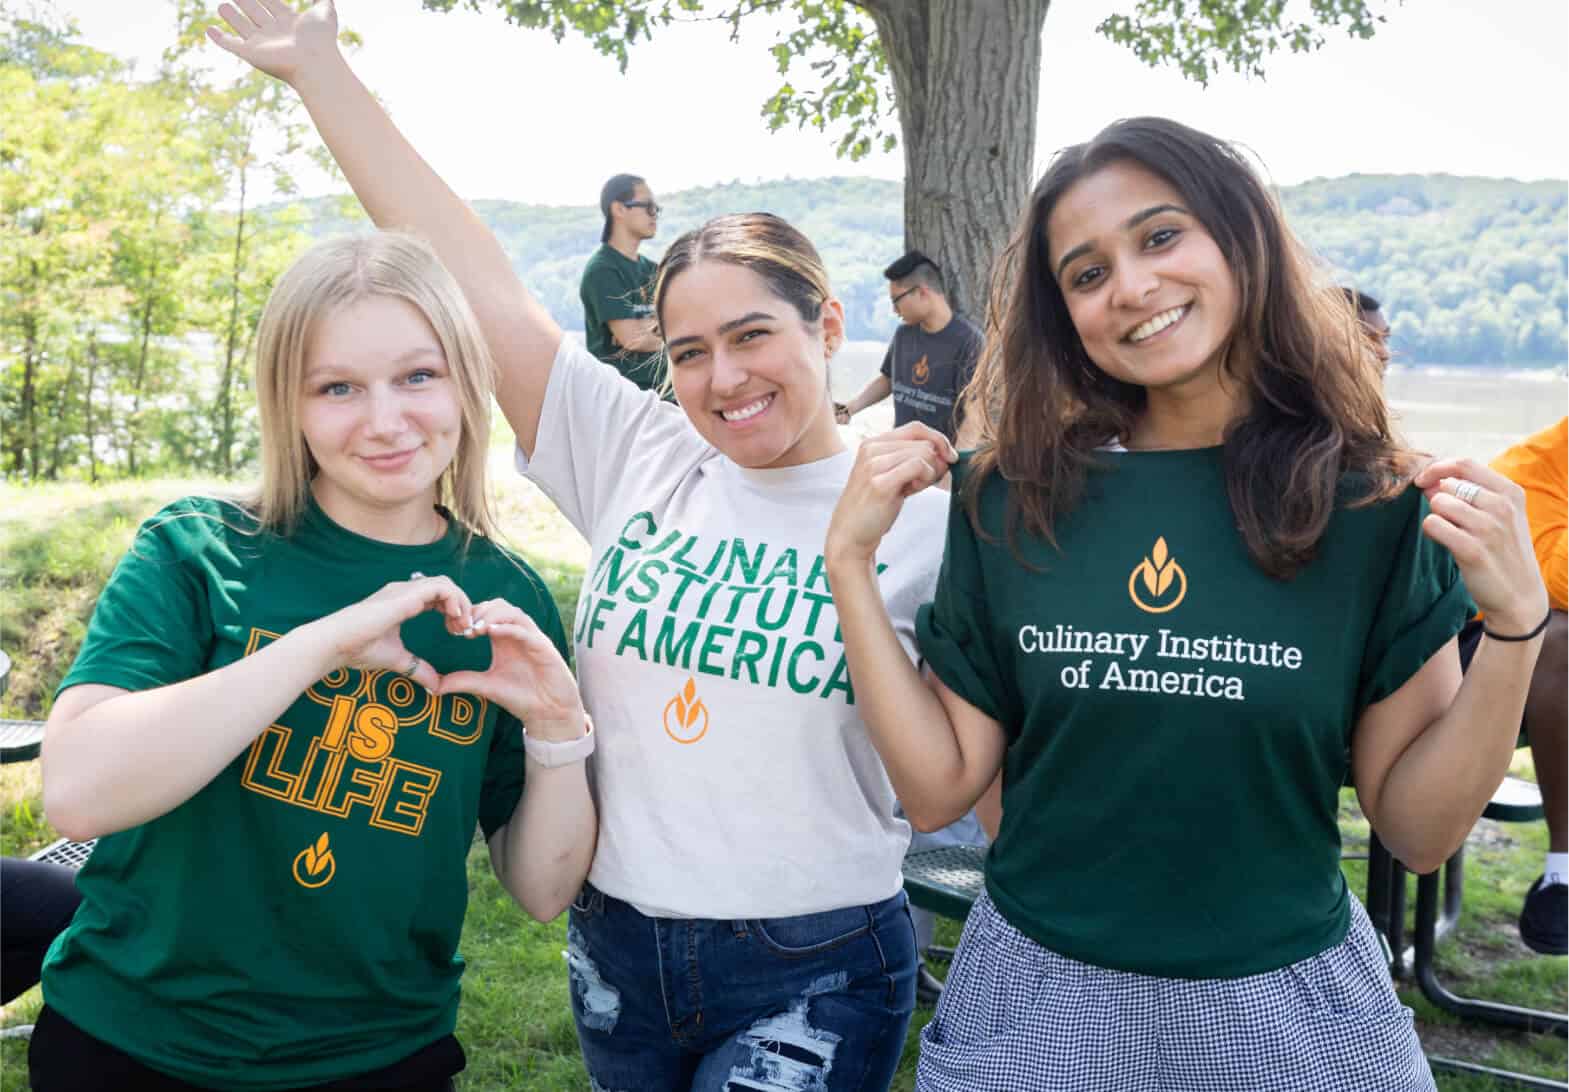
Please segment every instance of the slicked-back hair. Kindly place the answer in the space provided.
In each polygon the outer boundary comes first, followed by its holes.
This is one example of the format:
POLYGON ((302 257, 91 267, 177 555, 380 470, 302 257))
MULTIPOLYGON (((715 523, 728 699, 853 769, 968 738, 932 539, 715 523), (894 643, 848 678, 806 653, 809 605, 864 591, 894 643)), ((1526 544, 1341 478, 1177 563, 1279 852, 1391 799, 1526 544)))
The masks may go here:
POLYGON ((666 293, 674 279, 699 262, 716 261, 743 267, 762 277, 774 294, 791 305, 808 325, 820 320, 824 303, 830 298, 829 279, 817 250, 804 235, 781 218, 767 212, 721 215, 676 239, 667 250, 656 271, 653 293, 654 310, 662 328, 666 293))
POLYGON ((922 286, 946 297, 946 290, 941 269, 935 262, 921 251, 912 249, 888 266, 883 273, 887 280, 902 287, 922 286))
POLYGON ((1381 310, 1381 302, 1375 298, 1349 286, 1342 286, 1341 291, 1345 298, 1357 312, 1375 313, 1381 310))
POLYGON ((600 206, 603 217, 601 240, 602 244, 608 242, 612 229, 611 205, 616 202, 625 202, 635 199, 636 187, 647 183, 643 177, 626 173, 622 173, 613 176, 602 185, 600 197, 600 206))
POLYGON ((986 345, 978 378, 966 391, 967 408, 983 421, 979 447, 964 498, 971 521, 982 535, 978 507, 981 485, 994 472, 1011 484, 1006 533, 1011 543, 1021 528, 1054 543, 1054 526, 1082 500, 1087 475, 1103 462, 1095 449, 1130 434, 1147 405, 1146 390, 1106 374, 1085 351, 1050 263, 1049 219, 1065 192, 1111 164, 1134 164, 1166 181, 1214 240, 1235 278, 1239 302, 1236 324, 1222 349, 1221 369, 1243 389, 1246 407, 1225 431, 1223 460, 1230 505, 1254 563, 1270 575, 1286 580, 1314 557, 1349 472, 1360 475, 1352 503, 1370 503, 1393 496, 1404 484, 1407 461, 1390 428, 1375 357, 1342 299, 1317 284, 1308 254, 1289 229, 1276 200, 1240 152, 1228 143, 1168 119, 1142 116, 1113 123, 1088 142, 1060 150, 1039 181, 994 272, 986 345))

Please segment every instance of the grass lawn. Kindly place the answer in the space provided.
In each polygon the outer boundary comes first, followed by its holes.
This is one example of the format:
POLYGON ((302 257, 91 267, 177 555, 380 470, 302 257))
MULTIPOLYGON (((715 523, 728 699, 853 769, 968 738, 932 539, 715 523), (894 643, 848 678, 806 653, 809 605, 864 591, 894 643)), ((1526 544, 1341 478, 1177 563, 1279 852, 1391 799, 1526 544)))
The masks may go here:
MULTIPOLYGON (((0 701, 0 717, 40 718, 79 645, 96 596, 139 521, 168 500, 187 493, 223 491, 223 484, 204 481, 137 481, 102 485, 0 486, 0 644, 15 660, 9 692, 0 701)), ((543 925, 528 920, 492 877, 483 848, 477 841, 469 857, 470 903, 461 946, 468 962, 458 1029, 470 1062, 459 1086, 469 1092, 585 1089, 588 1083, 579 1059, 567 998, 565 918, 543 925)), ((1513 924, 1523 893, 1539 872, 1547 838, 1542 824, 1504 825, 1483 821, 1468 846, 1466 898, 1461 924, 1439 947, 1439 974, 1453 992, 1561 1012, 1566 1009, 1566 959, 1535 956, 1520 943, 1513 924)), ((498 511, 509 538, 548 583, 569 626, 586 557, 586 546, 543 497, 515 477, 499 475, 498 511)), ((1400 992, 1415 1011, 1424 1046, 1432 1053, 1564 1081, 1566 1066, 1565 1040, 1461 1023, 1431 1007, 1412 985, 1400 992)), ((57 837, 42 815, 37 761, 0 767, 0 852, 24 856, 57 837)), ((0 1041, 0 1092, 18 1092, 26 1087, 25 1042, 0 1041)), ((1367 828, 1349 791, 1342 797, 1342 825, 1348 852, 1365 851, 1367 828)), ((42 1000, 36 988, 0 1011, 4 1026, 31 1022, 42 1000)), ((913 1087, 916 1034, 932 1012, 918 1009, 895 1088, 913 1087)), ((1439 1087, 1448 1092, 1495 1087, 1476 1078, 1439 1075, 1439 1087)), ((1364 889, 1365 864, 1348 860, 1344 869, 1354 892, 1364 889)), ((950 945, 957 939, 958 923, 942 922, 937 939, 950 945)), ((1516 774, 1532 777, 1528 753, 1517 753, 1516 774)), ((506 437, 498 437, 496 461, 504 466, 506 437)))

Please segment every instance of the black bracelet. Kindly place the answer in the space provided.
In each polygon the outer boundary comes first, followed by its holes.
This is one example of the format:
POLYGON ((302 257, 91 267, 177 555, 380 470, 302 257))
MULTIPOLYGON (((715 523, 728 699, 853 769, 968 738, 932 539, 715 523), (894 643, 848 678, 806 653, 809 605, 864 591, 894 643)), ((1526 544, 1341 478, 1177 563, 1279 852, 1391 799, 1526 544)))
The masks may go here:
POLYGON ((1511 642, 1519 642, 1531 640, 1544 632, 1550 622, 1553 612, 1550 606, 1547 614, 1539 625, 1529 632, 1521 635, 1501 635, 1488 628, 1484 622, 1482 627, 1484 635, 1496 641, 1511 642))

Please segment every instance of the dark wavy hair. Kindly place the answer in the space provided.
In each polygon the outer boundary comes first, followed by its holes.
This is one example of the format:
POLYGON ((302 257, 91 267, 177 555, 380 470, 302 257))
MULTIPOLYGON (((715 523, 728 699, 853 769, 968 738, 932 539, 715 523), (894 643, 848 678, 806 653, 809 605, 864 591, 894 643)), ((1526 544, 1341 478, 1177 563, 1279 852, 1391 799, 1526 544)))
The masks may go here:
POLYGON ((1223 459, 1230 505, 1253 561, 1275 578, 1287 579, 1312 559, 1337 503, 1368 504, 1391 497, 1405 485, 1407 458, 1391 432, 1377 364, 1342 293, 1317 286, 1309 254, 1288 228, 1276 200, 1239 151, 1228 143, 1167 119, 1147 117, 1116 121, 1090 141, 1059 151, 1035 188, 1010 242, 994 269, 987 345, 979 373, 964 398, 983 423, 964 496, 970 521, 983 536, 978 503, 984 481, 996 473, 1011 485, 1005 531, 1012 546, 1021 528, 1055 544, 1053 526, 1082 500, 1088 473, 1105 463, 1095 450, 1115 438, 1127 438, 1146 405, 1146 389, 1108 376, 1086 353, 1049 262, 1048 221, 1057 203, 1074 184, 1113 163, 1132 163, 1166 180, 1215 241, 1235 278, 1239 300, 1236 326, 1222 349, 1221 369, 1245 391, 1247 408, 1225 430, 1223 459))

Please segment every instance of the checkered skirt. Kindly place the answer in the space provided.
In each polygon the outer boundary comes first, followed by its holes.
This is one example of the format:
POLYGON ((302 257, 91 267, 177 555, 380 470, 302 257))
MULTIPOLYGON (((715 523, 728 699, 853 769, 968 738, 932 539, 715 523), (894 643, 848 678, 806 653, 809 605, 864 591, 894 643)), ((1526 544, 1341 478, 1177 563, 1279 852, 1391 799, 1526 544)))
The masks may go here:
POLYGON ((983 892, 971 911, 936 1014, 922 1033, 917 1092, 1429 1092, 1435 1087, 1413 1027, 1411 1012, 1395 996, 1379 941, 1359 901, 1351 899, 1352 927, 1342 944, 1277 971, 1231 979, 1191 980, 1158 978, 1084 964, 1043 948, 1010 925, 983 892))

